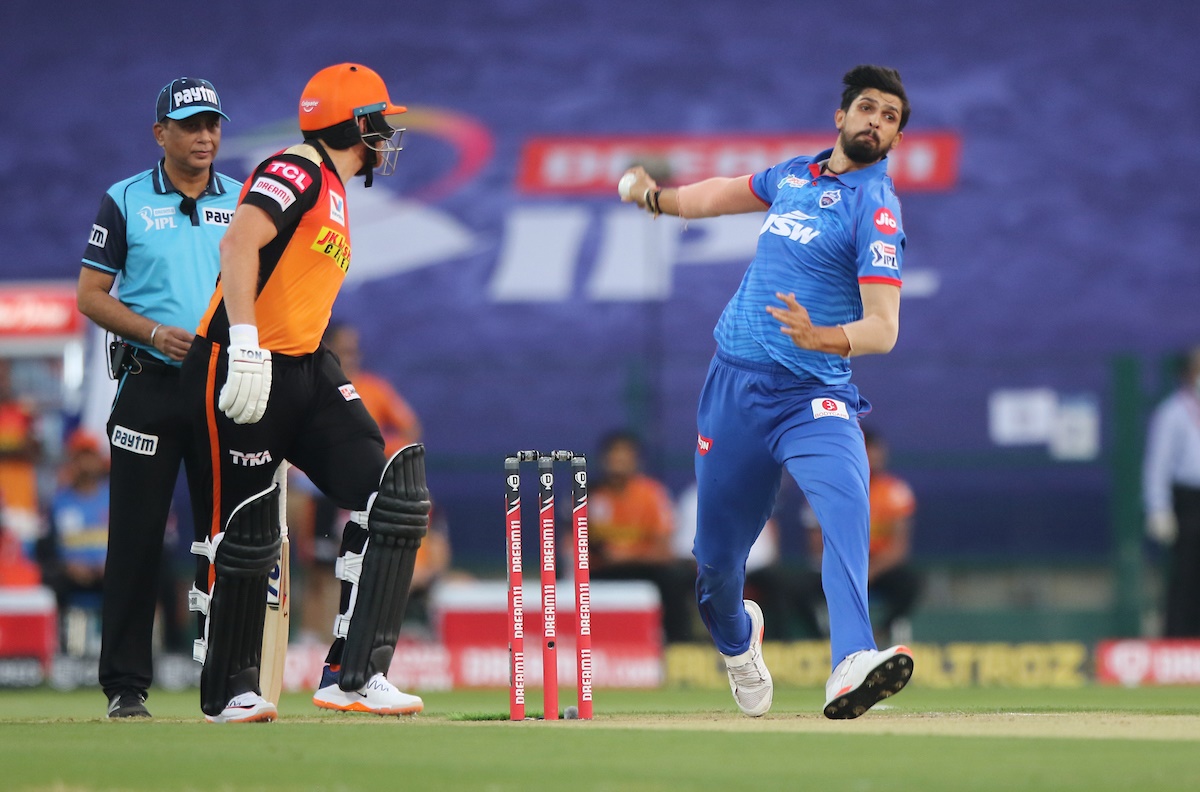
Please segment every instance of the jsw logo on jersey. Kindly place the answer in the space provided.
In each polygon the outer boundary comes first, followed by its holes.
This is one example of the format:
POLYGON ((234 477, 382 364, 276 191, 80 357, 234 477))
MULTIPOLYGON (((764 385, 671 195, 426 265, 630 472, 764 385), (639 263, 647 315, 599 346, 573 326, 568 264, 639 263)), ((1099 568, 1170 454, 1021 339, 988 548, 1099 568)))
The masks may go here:
POLYGON ((777 235, 786 237, 794 241, 798 241, 802 244, 807 244, 822 233, 818 229, 805 225, 802 221, 813 220, 817 217, 798 211, 792 211, 782 215, 773 213, 769 214, 760 231, 760 236, 767 232, 777 235))
POLYGON ((247 452, 242 452, 231 449, 229 452, 234 465, 246 467, 255 467, 264 465, 273 461, 269 451, 247 452))

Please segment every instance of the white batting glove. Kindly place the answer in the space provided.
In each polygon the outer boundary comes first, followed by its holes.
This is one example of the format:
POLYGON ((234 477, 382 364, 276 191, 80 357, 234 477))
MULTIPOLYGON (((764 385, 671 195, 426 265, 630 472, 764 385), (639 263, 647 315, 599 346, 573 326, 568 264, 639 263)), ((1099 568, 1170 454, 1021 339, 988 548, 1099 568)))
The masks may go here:
POLYGON ((230 328, 230 344, 228 348, 228 375, 219 395, 218 408, 237 424, 250 424, 258 422, 265 412, 269 398, 271 382, 271 352, 258 346, 257 328, 252 325, 235 325, 230 328))
POLYGON ((1176 540, 1178 529, 1176 518, 1172 511, 1154 512, 1147 516, 1145 529, 1148 535, 1154 540, 1163 545, 1170 545, 1176 540))

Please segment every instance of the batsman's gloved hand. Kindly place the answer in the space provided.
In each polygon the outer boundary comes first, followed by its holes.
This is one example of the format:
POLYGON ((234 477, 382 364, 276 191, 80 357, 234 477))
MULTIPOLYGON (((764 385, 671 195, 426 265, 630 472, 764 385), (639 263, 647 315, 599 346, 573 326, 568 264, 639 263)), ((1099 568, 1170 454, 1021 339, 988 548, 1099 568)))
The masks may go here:
POLYGON ((258 347, 257 327, 251 325, 235 325, 230 328, 230 343, 228 349, 228 370, 226 381, 219 394, 218 407, 224 414, 238 424, 250 424, 258 422, 265 412, 270 394, 272 364, 270 351, 258 347))

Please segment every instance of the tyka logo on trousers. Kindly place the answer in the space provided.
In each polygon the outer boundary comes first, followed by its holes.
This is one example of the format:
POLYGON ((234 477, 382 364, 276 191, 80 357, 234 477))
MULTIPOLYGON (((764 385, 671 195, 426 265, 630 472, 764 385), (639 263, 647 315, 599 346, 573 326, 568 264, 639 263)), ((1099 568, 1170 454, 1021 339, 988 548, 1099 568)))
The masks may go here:
POLYGON ((229 451, 233 464, 237 466, 250 467, 255 467, 264 465, 273 461, 269 451, 245 452, 230 449, 229 451))

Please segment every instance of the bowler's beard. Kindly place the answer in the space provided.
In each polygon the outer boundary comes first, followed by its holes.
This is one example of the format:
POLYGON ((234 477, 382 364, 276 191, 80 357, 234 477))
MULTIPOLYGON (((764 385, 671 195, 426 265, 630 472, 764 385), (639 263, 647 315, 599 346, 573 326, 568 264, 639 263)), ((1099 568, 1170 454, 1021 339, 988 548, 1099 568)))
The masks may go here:
POLYGON ((852 161, 861 165, 870 165, 882 159, 890 149, 890 145, 884 148, 871 136, 875 133, 858 134, 853 138, 847 138, 844 130, 840 135, 843 153, 852 161))

